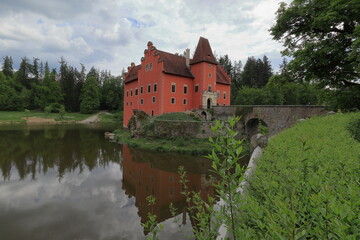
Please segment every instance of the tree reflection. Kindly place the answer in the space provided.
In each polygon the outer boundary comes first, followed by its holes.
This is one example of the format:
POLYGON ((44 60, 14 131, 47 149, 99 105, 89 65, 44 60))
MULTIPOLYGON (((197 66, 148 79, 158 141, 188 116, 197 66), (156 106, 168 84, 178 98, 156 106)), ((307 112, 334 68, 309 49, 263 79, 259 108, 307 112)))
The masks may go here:
POLYGON ((113 162, 121 162, 120 146, 115 144, 111 144, 104 139, 104 130, 100 129, 93 129, 89 130, 87 127, 76 125, 52 125, 48 126, 19 126, 15 129, 2 127, 0 131, 0 163, 3 180, 10 180, 12 171, 17 170, 20 180, 22 180, 28 176, 35 180, 38 174, 45 174, 50 169, 56 169, 58 172, 59 182, 67 172, 71 172, 78 171, 79 175, 86 167, 90 171, 96 167, 104 167, 113 162))
POLYGON ((207 196, 213 196, 215 190, 209 178, 211 163, 208 159, 197 157, 166 153, 157 153, 132 149, 123 144, 122 152, 123 156, 122 167, 123 165, 123 173, 122 186, 125 192, 128 197, 135 197, 135 205, 138 209, 138 214, 141 219, 141 223, 145 223, 148 219, 147 218, 149 210, 147 200, 147 196, 152 195, 156 198, 155 204, 152 208, 152 213, 156 215, 159 222, 164 221, 172 217, 169 206, 172 202, 177 210, 177 214, 183 214, 183 225, 186 220, 185 214, 187 213, 187 205, 185 197, 181 194, 182 188, 180 182, 180 176, 177 172, 179 165, 183 166, 187 172, 188 185, 189 189, 200 193, 202 200, 207 200, 207 196))

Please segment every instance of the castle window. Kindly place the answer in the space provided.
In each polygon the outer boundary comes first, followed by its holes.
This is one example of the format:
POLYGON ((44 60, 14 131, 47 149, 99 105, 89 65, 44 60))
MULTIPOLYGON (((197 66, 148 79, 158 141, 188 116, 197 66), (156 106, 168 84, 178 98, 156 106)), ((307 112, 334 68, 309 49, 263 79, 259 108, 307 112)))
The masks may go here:
POLYGON ((150 94, 151 90, 151 84, 148 84, 148 91, 150 94))
POLYGON ((128 98, 129 95, 129 91, 126 91, 126 95, 128 98))
POLYGON ((208 64, 208 68, 212 68, 212 65, 210 64, 208 64))
POLYGON ((174 83, 172 83, 171 88, 171 92, 175 93, 176 91, 176 84, 174 83))
POLYGON ((146 64, 145 71, 147 72, 149 68, 148 64, 146 64))
POLYGON ((138 88, 136 88, 135 90, 135 94, 137 97, 138 93, 138 88))
POLYGON ((169 190, 169 195, 171 198, 174 194, 174 192, 173 187, 170 187, 169 190))
POLYGON ((198 92, 199 88, 199 85, 195 85, 195 92, 198 92))
POLYGON ((171 98, 171 104, 175 104, 176 101, 175 98, 171 98))
POLYGON ((223 92, 223 99, 226 99, 226 92, 223 92))
POLYGON ((133 90, 131 88, 130 92, 130 96, 134 95, 133 94, 133 90))
POLYGON ((187 94, 187 85, 184 85, 184 90, 183 88, 184 94, 187 94))
POLYGON ((186 105, 187 105, 187 99, 183 99, 183 104, 186 105))
POLYGON ((143 86, 141 86, 140 89, 140 94, 143 94, 143 86))
MULTIPOLYGON (((154 116, 154 110, 151 111, 151 116, 154 116)), ((154 190, 152 188, 152 193, 154 193, 154 190)))
POLYGON ((151 71, 153 67, 153 64, 151 62, 149 65, 149 71, 151 71))
POLYGON ((157 83, 154 83, 153 87, 153 91, 156 92, 157 92, 157 83))
POLYGON ((130 106, 132 106, 132 102, 130 102, 130 106))
POLYGON ((220 92, 219 91, 215 92, 217 93, 217 99, 221 98, 220 97, 220 92))
POLYGON ((212 86, 210 85, 208 85, 208 92, 211 92, 212 90, 212 86))
POLYGON ((209 72, 208 77, 211 78, 212 76, 211 72, 210 74, 209 72))
POLYGON ((152 98, 152 103, 155 103, 156 101, 156 97, 154 95, 152 98))
POLYGON ((143 105, 144 104, 144 100, 142 99, 140 99, 140 104, 143 105))

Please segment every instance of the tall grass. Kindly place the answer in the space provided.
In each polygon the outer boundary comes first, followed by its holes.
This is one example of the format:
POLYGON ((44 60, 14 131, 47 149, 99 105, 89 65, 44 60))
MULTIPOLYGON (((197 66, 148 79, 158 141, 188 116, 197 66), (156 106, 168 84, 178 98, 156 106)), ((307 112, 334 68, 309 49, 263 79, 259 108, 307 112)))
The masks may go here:
POLYGON ((335 114, 330 116, 316 118, 302 122, 273 138, 267 148, 263 156, 259 159, 255 174, 252 178, 247 193, 242 201, 239 219, 238 235, 245 239, 360 239, 360 143, 353 139, 348 130, 348 125, 355 119, 360 117, 360 112, 352 114, 335 114))

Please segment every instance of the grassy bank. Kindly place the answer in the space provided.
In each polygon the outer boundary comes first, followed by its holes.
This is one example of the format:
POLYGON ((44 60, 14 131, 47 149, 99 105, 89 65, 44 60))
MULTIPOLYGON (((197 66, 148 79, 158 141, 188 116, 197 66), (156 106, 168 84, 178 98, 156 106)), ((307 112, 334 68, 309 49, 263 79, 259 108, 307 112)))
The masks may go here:
POLYGON ((360 112, 350 114, 337 114, 312 119, 302 122, 278 135, 271 140, 263 155, 258 161, 255 174, 252 178, 245 199, 245 203, 239 206, 241 213, 237 223, 239 234, 245 239, 359 239, 360 233, 360 143, 354 139, 348 130, 350 126, 354 125, 355 119, 360 119, 360 112))
POLYGON ((26 122, 26 118, 30 117, 34 117, 43 118, 53 119, 57 121, 80 121, 87 118, 91 116, 92 114, 71 113, 67 113, 61 118, 60 114, 58 113, 49 113, 47 114, 43 112, 37 111, 24 112, 18 111, 0 111, 0 122, 5 123, 24 123, 26 122))
MULTIPOLYGON (((27 112, 23 111, 24 112, 18 111, 0 111, 0 124, 25 124, 28 118, 36 117, 37 118, 48 119, 52 119, 58 122, 70 123, 77 122, 81 121, 95 114, 69 113, 65 113, 64 117, 57 113, 47 113, 39 111, 31 111, 27 112)), ((99 116, 99 123, 117 123, 122 126, 122 112, 117 112, 112 114, 107 114, 101 113, 99 116)))
POLYGON ((137 139, 131 138, 130 134, 128 130, 123 129, 121 130, 116 130, 115 133, 116 135, 115 140, 121 143, 125 143, 132 147, 137 147, 143 149, 156 151, 163 152, 175 152, 185 154, 199 155, 203 155, 207 154, 211 152, 211 147, 209 142, 207 138, 205 139, 187 139, 183 138, 167 139, 155 139, 139 138, 137 139))

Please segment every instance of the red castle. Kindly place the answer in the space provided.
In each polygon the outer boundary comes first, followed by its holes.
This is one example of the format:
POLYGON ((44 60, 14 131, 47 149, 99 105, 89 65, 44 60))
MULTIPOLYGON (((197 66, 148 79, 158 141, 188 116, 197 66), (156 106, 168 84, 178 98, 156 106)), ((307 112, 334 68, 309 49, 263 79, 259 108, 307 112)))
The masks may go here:
POLYGON ((230 105, 230 89, 231 79, 220 65, 214 56, 207 38, 200 37, 196 50, 192 59, 190 59, 190 52, 187 48, 185 57, 179 55, 166 52, 157 49, 152 42, 148 42, 147 47, 144 51, 144 57, 141 58, 141 64, 136 66, 133 62, 125 74, 124 85, 124 119, 123 123, 126 128, 132 115, 134 109, 141 110, 153 116, 171 112, 182 112, 195 109, 207 109, 217 105, 230 105))

